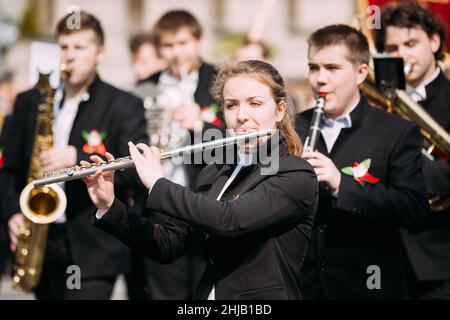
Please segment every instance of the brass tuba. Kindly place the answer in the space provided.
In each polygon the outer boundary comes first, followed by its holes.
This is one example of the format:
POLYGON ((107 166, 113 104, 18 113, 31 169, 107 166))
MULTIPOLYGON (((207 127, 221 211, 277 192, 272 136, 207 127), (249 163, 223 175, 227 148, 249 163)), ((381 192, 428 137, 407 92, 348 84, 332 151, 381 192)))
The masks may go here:
MULTIPOLYGON (((425 139, 423 152, 430 160, 434 160, 432 153, 434 152, 447 158, 450 158, 450 134, 441 126, 417 103, 403 90, 398 89, 389 97, 378 90, 370 76, 363 83, 360 88, 367 98, 370 105, 388 112, 396 114, 402 118, 416 123, 419 127, 422 135, 425 139)), ((430 207, 432 211, 440 211, 450 207, 450 197, 435 196, 429 199, 430 207)))
MULTIPOLYGON (((21 210, 25 217, 25 225, 21 233, 12 268, 13 274, 13 287, 21 289, 25 291, 32 291, 38 284, 40 279, 49 229, 49 223, 53 222, 63 215, 67 202, 65 194, 61 187, 55 184, 38 188, 35 188, 30 182, 34 179, 42 177, 43 173, 40 166, 39 155, 53 147, 53 126, 54 120, 53 109, 55 90, 51 87, 49 82, 50 74, 39 74, 39 80, 36 86, 42 96, 42 102, 38 105, 37 116, 34 140, 28 176, 28 180, 29 184, 24 188, 20 195, 20 204, 21 210)), ((62 66, 61 75, 66 71, 62 66)))

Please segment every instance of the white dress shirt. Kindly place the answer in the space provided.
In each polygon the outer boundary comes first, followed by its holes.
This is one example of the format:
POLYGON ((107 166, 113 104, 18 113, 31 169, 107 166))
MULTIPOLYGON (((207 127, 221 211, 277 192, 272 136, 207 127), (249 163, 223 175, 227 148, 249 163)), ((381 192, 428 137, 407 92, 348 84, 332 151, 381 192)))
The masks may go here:
MULTIPOLYGON (((340 133, 343 128, 352 128, 352 123, 351 119, 350 114, 358 104, 359 102, 358 100, 357 103, 351 108, 349 112, 342 116, 335 118, 337 119, 332 119, 328 118, 323 114, 321 123, 320 127, 322 135, 325 141, 328 153, 330 153, 340 133)), ((337 198, 338 194, 339 188, 338 188, 332 192, 332 196, 337 198)))
MULTIPOLYGON (((55 95, 55 102, 53 106, 54 114, 55 119, 53 128, 54 138, 54 146, 63 147, 67 146, 69 141, 70 135, 75 118, 78 111, 78 103, 70 103, 70 104, 66 101, 61 105, 63 101, 63 91, 58 89, 55 95)), ((55 221, 55 223, 65 223, 67 219, 65 211, 64 213, 60 218, 55 221)), ((90 97, 87 92, 82 95, 81 101, 88 101, 90 97)), ((64 190, 65 188, 65 182, 61 182, 57 184, 64 190)))
POLYGON ((359 102, 359 100, 350 110, 349 112, 335 119, 328 118, 323 113, 321 124, 320 126, 321 132, 326 144, 327 150, 330 153, 339 135, 342 128, 352 128, 352 123, 350 115, 351 111, 352 112, 359 102))
POLYGON ((406 85, 406 91, 415 102, 426 100, 427 96, 426 91, 426 86, 437 78, 441 70, 439 66, 437 66, 435 71, 430 78, 429 78, 424 81, 419 85, 417 87, 413 87, 408 85, 406 85))

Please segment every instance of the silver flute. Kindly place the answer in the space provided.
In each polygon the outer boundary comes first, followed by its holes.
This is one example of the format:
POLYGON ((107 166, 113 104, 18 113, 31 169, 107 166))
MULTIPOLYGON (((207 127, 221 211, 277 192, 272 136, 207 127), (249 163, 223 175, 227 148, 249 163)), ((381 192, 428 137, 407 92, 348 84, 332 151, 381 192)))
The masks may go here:
MULTIPOLYGON (((104 171, 120 170, 132 167, 134 167, 134 162, 131 158, 131 155, 126 157, 120 158, 107 162, 98 163, 93 163, 88 166, 75 166, 52 172, 46 173, 44 178, 33 180, 32 183, 36 188, 55 183, 63 182, 82 178, 94 174, 99 170, 104 171)), ((236 136, 229 137, 178 148, 165 152, 161 153, 161 160, 192 154, 197 152, 201 152, 234 144, 261 137, 270 136, 277 131, 274 129, 268 129, 236 136)))

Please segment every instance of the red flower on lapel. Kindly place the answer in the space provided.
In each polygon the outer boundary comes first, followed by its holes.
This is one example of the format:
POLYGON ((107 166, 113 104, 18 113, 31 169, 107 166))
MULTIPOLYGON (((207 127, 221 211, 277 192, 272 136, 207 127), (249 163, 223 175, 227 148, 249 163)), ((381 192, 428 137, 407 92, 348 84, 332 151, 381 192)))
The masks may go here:
POLYGON ((0 170, 4 165, 4 161, 3 150, 0 146, 0 170))
POLYGON ((88 142, 83 146, 83 151, 87 154, 97 153, 103 155, 107 152, 106 148, 102 140, 106 137, 106 133, 104 132, 99 133, 95 128, 88 133, 87 131, 83 130, 82 133, 83 138, 88 142))
POLYGON ((374 176, 369 173, 370 163, 371 165, 371 159, 369 158, 360 163, 356 162, 354 162, 353 167, 345 167, 341 169, 341 172, 345 174, 345 175, 352 176, 356 182, 357 181, 363 188, 367 183, 374 184, 375 184, 379 182, 379 178, 374 177, 374 176))

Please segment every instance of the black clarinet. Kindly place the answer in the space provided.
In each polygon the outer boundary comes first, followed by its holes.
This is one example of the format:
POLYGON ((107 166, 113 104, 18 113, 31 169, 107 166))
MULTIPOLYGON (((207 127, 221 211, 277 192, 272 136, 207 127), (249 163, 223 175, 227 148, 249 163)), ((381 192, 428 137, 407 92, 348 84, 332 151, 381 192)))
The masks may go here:
POLYGON ((319 93, 319 97, 317 98, 314 112, 312 120, 308 137, 307 137, 303 148, 304 152, 310 152, 315 150, 319 139, 320 131, 320 124, 321 118, 324 112, 324 108, 326 93, 319 93))

